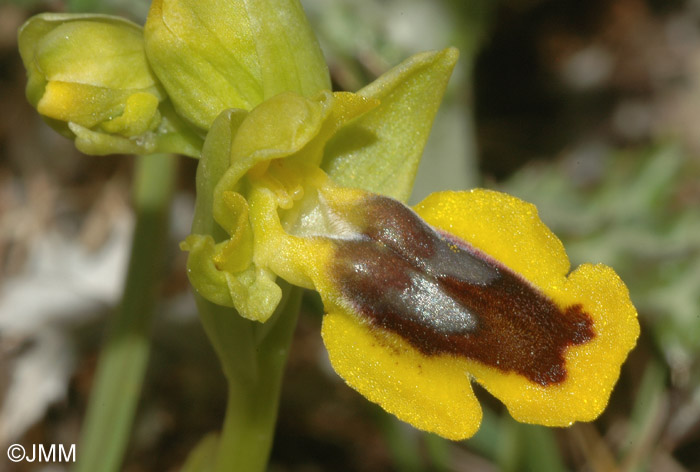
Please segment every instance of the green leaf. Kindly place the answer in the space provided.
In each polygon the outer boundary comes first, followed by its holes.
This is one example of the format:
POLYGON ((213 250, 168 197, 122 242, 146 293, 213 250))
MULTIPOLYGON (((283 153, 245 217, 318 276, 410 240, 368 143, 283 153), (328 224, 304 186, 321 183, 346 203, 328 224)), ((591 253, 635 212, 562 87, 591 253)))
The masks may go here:
POLYGON ((442 51, 421 53, 413 56, 388 72, 357 93, 362 96, 381 100, 380 105, 340 130, 327 146, 323 166, 324 170, 339 184, 343 186, 359 188, 393 197, 405 202, 410 195, 418 165, 436 113, 458 56, 458 51, 452 47, 442 51))

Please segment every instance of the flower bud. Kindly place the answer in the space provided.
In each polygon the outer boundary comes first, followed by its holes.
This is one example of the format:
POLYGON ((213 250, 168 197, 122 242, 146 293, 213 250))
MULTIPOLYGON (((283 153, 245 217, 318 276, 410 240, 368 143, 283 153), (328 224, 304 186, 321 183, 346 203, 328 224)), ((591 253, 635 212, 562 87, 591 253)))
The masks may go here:
POLYGON ((174 103, 177 112, 199 128, 206 130, 223 110, 231 108, 251 109, 266 99, 285 91, 292 91, 307 97, 315 96, 319 90, 330 89, 328 71, 317 41, 307 22, 298 0, 153 0, 145 28, 146 51, 152 67, 174 103))
POLYGON ((20 54, 29 75, 26 93, 30 102, 54 129, 75 141, 77 148, 88 154, 176 152, 195 156, 199 154, 200 139, 179 120, 146 60, 143 44, 142 29, 137 25, 122 19, 99 15, 77 15, 45 14, 31 18, 21 29, 19 35, 20 54))

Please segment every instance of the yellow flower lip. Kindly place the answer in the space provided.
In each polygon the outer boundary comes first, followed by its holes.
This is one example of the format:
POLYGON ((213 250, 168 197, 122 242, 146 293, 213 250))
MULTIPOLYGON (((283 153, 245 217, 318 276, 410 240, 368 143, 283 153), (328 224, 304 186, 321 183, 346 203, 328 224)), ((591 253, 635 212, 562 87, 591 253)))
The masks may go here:
POLYGON ((339 242, 328 270, 330 281, 320 290, 327 309, 322 333, 333 366, 351 387, 406 422, 451 439, 464 439, 477 432, 482 412, 470 385, 474 379, 505 404, 513 417, 522 422, 565 427, 576 421, 592 421, 603 411, 619 373, 620 367, 639 336, 639 325, 625 286, 608 266, 584 264, 569 274, 569 263, 560 241, 540 221, 534 206, 503 193, 481 190, 433 194, 415 208, 416 214, 380 196, 344 204, 344 210, 365 212, 351 221, 362 236, 339 242))

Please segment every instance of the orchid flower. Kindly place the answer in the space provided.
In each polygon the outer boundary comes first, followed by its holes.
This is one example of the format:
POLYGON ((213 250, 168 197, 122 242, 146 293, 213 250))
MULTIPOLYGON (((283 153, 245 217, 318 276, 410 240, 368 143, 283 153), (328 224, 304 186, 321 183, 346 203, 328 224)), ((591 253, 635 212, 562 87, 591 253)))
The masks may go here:
POLYGON ((194 290, 209 302, 236 309, 237 315, 259 323, 268 323, 283 297, 278 280, 321 293, 325 311, 321 333, 335 371, 355 390, 413 426, 454 440, 470 437, 479 427, 482 412, 471 387, 476 381, 504 403, 513 417, 520 421, 558 427, 595 419, 605 407, 625 359, 639 335, 639 324, 626 287, 609 266, 584 264, 572 271, 562 244, 540 220, 534 206, 506 194, 483 189, 434 193, 413 208, 405 206, 431 125, 458 55, 454 48, 415 55, 355 93, 331 91, 329 75, 319 47, 297 0, 154 0, 144 29, 113 17, 44 15, 30 20, 20 34, 20 49, 29 73, 28 96, 39 112, 87 153, 172 151, 199 157, 196 210, 192 233, 181 246, 189 253, 187 272, 194 290), (90 51, 81 49, 87 38, 94 38, 90 51))
POLYGON ((224 170, 210 194, 212 219, 226 233, 217 240, 210 234, 192 234, 182 246, 190 251, 188 270, 193 287, 203 296, 216 303, 235 307, 240 315, 263 323, 273 312, 282 295, 275 277, 321 293, 325 310, 322 333, 333 367, 353 388, 388 411, 419 428, 453 439, 467 438, 477 431, 482 413, 470 386, 474 379, 506 404, 512 416, 521 421, 559 427, 596 418, 606 405, 624 359, 637 340, 639 328, 627 290, 612 269, 602 265, 582 265, 569 275, 569 262, 561 242, 541 223, 533 206, 506 194, 485 190, 434 193, 412 210, 397 200, 361 188, 339 185, 333 177, 337 136, 349 143, 378 132, 362 123, 382 108, 380 98, 358 94, 324 92, 311 100, 292 93, 279 94, 247 113, 224 114, 214 123, 204 147, 200 171, 208 179, 224 170))

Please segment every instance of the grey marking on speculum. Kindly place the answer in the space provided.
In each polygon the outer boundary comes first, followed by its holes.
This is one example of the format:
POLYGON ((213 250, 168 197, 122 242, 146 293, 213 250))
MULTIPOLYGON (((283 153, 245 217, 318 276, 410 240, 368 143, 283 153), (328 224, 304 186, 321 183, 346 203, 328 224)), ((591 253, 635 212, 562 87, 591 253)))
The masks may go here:
POLYGON ((341 259, 336 261, 336 269, 346 296, 355 303, 360 310, 369 315, 378 324, 390 328, 407 321, 428 328, 435 333, 444 335, 470 333, 478 327, 478 320, 468 307, 451 297, 438 280, 382 244, 368 238, 342 241, 340 253, 341 259))
POLYGON ((430 329, 437 334, 447 335, 474 332, 479 326, 478 316, 464 302, 457 299, 446 288, 442 282, 449 279, 473 285, 484 286, 492 283, 501 276, 498 267, 458 244, 445 238, 427 224, 413 211, 399 202, 383 197, 374 197, 365 203, 366 219, 360 237, 340 244, 343 248, 339 253, 348 265, 340 263, 339 267, 349 298, 359 304, 362 310, 382 325, 388 326, 402 319, 430 329))
POLYGON ((453 334, 473 332, 478 326, 478 321, 475 315, 466 307, 456 301, 445 292, 435 279, 417 273, 411 276, 411 283, 404 291, 404 296, 412 302, 405 304, 408 309, 404 313, 405 317, 425 326, 430 326, 435 332, 443 334, 453 334))
POLYGON ((500 272, 497 266, 493 265, 470 252, 457 246, 453 248, 450 247, 453 243, 447 241, 440 237, 432 228, 431 230, 441 241, 435 244, 437 253, 426 261, 426 270, 434 274, 439 277, 448 277, 479 285, 488 285, 500 277, 500 272))

